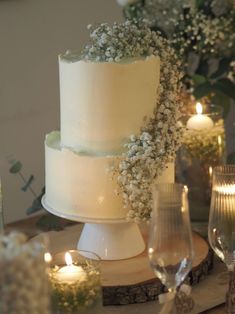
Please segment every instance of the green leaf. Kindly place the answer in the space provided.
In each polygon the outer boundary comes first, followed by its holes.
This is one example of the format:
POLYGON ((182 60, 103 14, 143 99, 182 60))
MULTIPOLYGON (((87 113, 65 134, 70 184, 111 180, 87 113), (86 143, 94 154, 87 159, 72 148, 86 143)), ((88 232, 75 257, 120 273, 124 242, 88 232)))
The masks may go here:
POLYGON ((212 98, 212 102, 213 104, 221 106, 223 109, 223 117, 225 118, 228 114, 230 110, 230 98, 222 92, 215 90, 215 93, 213 97, 212 98))
POLYGON ((230 153, 227 157, 227 163, 230 164, 235 164, 235 152, 230 153))
POLYGON ((27 208, 26 213, 28 215, 30 215, 39 211, 43 208, 41 202, 41 197, 40 199, 38 198, 34 200, 29 208, 27 208))
POLYGON ((226 78, 224 78, 219 80, 213 85, 213 86, 215 90, 218 90, 222 92, 231 98, 235 100, 235 84, 233 82, 226 78))
POLYGON ((205 83, 199 85, 195 87, 194 91, 194 95, 196 99, 199 99, 205 96, 206 96, 211 93, 213 89, 212 90, 212 86, 209 82, 205 82, 205 83))
POLYGON ((43 187, 39 196, 33 200, 33 201, 30 207, 26 210, 26 214, 29 215, 30 215, 39 211, 42 209, 43 209, 41 202, 41 199, 45 192, 45 187, 43 187))
POLYGON ((196 6, 199 10, 200 9, 203 7, 205 0, 196 0, 196 6))
POLYGON ((37 227, 44 231, 49 231, 53 230, 58 231, 63 230, 64 226, 63 221, 61 218, 49 213, 40 218, 36 223, 37 227))
POLYGON ((197 86, 205 83, 206 82, 206 78, 202 75, 198 74, 195 74, 192 78, 194 82, 195 86, 197 86))
POLYGON ((9 172, 15 174, 21 171, 22 167, 22 163, 19 161, 15 161, 11 167, 10 166, 9 172))
POLYGON ((31 185, 34 179, 34 177, 35 176, 31 175, 28 180, 25 184, 21 189, 22 191, 26 192, 31 185))

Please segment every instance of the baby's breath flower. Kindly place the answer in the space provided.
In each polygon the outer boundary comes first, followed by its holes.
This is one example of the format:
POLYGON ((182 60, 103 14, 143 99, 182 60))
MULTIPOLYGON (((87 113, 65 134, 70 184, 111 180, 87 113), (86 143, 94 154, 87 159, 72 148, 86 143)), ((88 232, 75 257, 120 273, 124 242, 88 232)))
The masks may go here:
POLYGON ((91 28, 90 43, 85 47, 82 55, 84 59, 92 61, 113 62, 118 62, 126 58, 140 58, 154 55, 159 56, 161 61, 160 74, 160 82, 156 99, 156 108, 152 117, 144 122, 140 134, 131 134, 129 140, 124 146, 126 151, 119 165, 117 181, 121 191, 118 195, 122 195, 124 208, 128 208, 127 220, 131 220, 139 223, 141 220, 146 221, 151 217, 152 202, 151 187, 156 178, 161 175, 165 169, 167 164, 175 157, 175 153, 179 146, 182 131, 181 126, 178 122, 180 115, 180 110, 181 104, 178 96, 181 88, 180 81, 182 75, 179 71, 179 62, 175 52, 170 46, 169 41, 163 38, 159 32, 151 31, 145 22, 127 21, 121 24, 115 23, 111 25, 104 23, 95 28, 91 28))

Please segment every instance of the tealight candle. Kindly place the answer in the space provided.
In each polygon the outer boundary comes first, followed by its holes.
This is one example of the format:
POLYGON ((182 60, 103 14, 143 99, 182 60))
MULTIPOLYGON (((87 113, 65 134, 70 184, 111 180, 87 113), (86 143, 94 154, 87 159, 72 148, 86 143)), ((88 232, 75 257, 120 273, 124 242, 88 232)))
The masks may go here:
POLYGON ((68 251, 65 254, 65 261, 67 265, 68 266, 64 266, 57 271, 56 273, 56 277, 58 281, 66 283, 73 283, 77 281, 83 282, 82 281, 86 280, 86 274, 82 268, 83 267, 79 266, 73 265, 72 258, 68 251))
POLYGON ((199 103, 197 103, 196 106, 196 110, 197 114, 191 117, 187 122, 187 128, 189 129, 200 130, 209 129, 213 128, 214 124, 211 118, 204 114, 202 114, 202 105, 199 103))
POLYGON ((89 314, 91 309, 96 312, 95 308, 102 305, 100 274, 99 267, 100 259, 96 254, 89 252, 71 250, 68 252, 62 252, 50 257, 49 255, 44 257, 51 262, 51 269, 49 273, 49 277, 51 285, 51 292, 53 313, 88 313, 84 310, 88 308, 89 314))

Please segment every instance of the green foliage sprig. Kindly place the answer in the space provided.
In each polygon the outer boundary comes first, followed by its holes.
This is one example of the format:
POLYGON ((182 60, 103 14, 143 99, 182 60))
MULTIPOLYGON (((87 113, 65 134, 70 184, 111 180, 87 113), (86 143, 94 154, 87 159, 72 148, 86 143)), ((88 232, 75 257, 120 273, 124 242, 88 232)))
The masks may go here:
MULTIPOLYGON (((42 188, 40 193, 38 194, 35 192, 32 186, 35 179, 34 175, 31 174, 28 178, 26 178, 22 171, 23 167, 22 163, 19 161, 14 159, 10 159, 12 160, 9 160, 10 166, 9 171, 11 174, 18 175, 23 183, 23 185, 20 189, 24 192, 28 192, 28 191, 32 194, 33 198, 33 200, 31 204, 26 210, 26 214, 29 215, 36 213, 43 210, 42 204, 41 201, 42 197, 45 193, 45 187, 42 188)), ((42 230, 47 231, 54 230, 58 231, 63 229, 63 228, 66 224, 64 220, 61 218, 49 213, 46 213, 46 214, 39 218, 36 224, 37 227, 42 230)))

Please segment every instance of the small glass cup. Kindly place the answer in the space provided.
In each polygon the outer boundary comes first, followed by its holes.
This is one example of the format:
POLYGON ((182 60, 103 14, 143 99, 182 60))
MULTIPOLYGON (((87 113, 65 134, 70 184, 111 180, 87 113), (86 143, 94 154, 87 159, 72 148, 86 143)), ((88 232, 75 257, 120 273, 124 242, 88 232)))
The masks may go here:
POLYGON ((182 141, 183 143, 178 153, 176 172, 177 181, 188 186, 189 190, 189 201, 190 215, 192 222, 208 223, 211 194, 212 176, 214 167, 225 163, 226 158, 225 149, 225 135, 223 115, 223 111, 222 107, 210 104, 204 104, 196 103, 197 106, 201 105, 199 114, 195 109, 195 106, 190 108, 188 113, 183 115, 181 122, 186 128, 182 141))
POLYGON ((51 284, 52 298, 52 308, 55 313, 93 313, 97 308, 102 306, 102 292, 100 278, 100 258, 94 253, 86 251, 71 250, 66 252, 62 252, 52 256, 52 260, 49 275, 49 279, 51 284))

